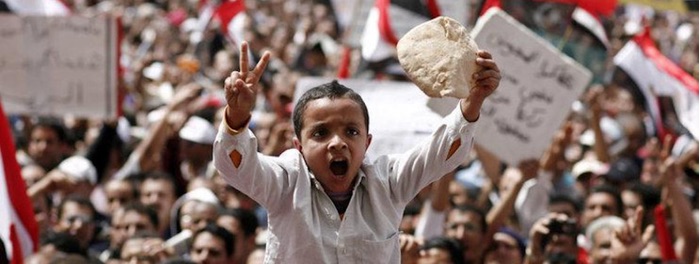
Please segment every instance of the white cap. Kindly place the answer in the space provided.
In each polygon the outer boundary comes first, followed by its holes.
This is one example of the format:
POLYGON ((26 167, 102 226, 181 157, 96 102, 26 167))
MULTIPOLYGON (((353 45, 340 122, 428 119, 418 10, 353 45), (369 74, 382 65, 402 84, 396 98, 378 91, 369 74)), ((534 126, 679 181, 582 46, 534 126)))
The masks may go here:
POLYGON ((179 132, 179 135, 182 139, 202 144, 213 144, 216 137, 217 131, 212 124, 208 121, 202 118, 196 116, 192 116, 188 120, 183 127, 179 132))
POLYGON ((91 162, 87 159, 81 156, 73 156, 65 160, 60 163, 57 169, 62 172, 68 175, 74 179, 78 181, 87 181, 94 185, 97 183, 97 172, 95 168, 91 162))
POLYGON ((609 165, 595 159, 586 158, 588 159, 583 159, 576 163, 574 165, 571 172, 574 177, 577 178, 585 173, 592 173, 599 176, 605 174, 609 169, 609 165))

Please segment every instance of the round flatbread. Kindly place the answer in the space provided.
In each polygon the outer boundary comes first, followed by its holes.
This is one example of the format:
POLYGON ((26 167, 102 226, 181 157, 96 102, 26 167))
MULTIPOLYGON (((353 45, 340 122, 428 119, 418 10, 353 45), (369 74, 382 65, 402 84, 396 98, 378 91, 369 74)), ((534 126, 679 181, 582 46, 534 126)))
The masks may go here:
POLYGON ((465 28, 457 21, 448 17, 438 17, 421 24, 412 29, 401 38, 397 45, 398 58, 401 65, 413 82, 427 95, 431 97, 438 97, 449 96, 459 98, 466 98, 469 94, 469 90, 476 85, 471 75, 482 69, 476 62, 478 47, 465 28))

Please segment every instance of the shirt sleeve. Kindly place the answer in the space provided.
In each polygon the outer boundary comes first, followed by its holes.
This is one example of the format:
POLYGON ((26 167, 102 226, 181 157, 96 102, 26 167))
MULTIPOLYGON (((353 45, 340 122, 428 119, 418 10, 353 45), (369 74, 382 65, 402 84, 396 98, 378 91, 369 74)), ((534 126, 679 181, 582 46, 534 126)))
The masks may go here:
POLYGON ((268 209, 274 208, 276 201, 280 201, 285 192, 291 188, 294 183, 292 177, 293 172, 290 172, 289 167, 294 168, 292 158, 285 161, 284 156, 294 156, 294 153, 284 153, 279 157, 266 156, 257 152, 257 140, 252 132, 246 128, 238 133, 231 133, 227 124, 222 121, 215 141, 213 153, 214 165, 228 184, 245 194, 268 209), (234 165, 234 160, 239 162, 234 165))

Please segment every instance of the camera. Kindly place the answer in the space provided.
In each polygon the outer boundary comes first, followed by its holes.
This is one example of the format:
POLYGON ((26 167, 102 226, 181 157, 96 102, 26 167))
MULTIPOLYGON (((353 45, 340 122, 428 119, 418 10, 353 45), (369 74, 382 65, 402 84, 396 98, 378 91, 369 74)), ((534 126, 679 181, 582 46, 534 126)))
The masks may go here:
POLYGON ((578 235, 578 231, 576 226, 576 222, 572 219, 563 220, 553 219, 547 226, 550 235, 559 234, 574 236, 578 235))

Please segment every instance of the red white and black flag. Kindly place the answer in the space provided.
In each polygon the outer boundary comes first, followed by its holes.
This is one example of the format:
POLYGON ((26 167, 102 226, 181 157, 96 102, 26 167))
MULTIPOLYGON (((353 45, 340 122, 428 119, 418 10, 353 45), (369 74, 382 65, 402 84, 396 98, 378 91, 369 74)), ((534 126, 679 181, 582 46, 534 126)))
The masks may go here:
POLYGON ((657 132, 661 137, 665 133, 663 116, 659 104, 659 97, 665 97, 671 98, 675 112, 681 124, 692 134, 695 139, 699 139, 700 127, 696 124, 700 123, 700 113, 698 107, 698 81, 661 53, 650 36, 650 30, 647 26, 643 31, 627 42, 614 58, 614 63, 628 75, 634 82, 644 98, 647 110, 653 119, 657 132))
MULTIPOLYGON (((33 206, 31 201, 27 195, 25 184, 20 174, 20 168, 15 156, 15 150, 8 121, 0 102, 0 161, 0 204, 0 239, 1 243, 4 247, 0 252, 5 252, 10 263, 24 263, 24 258, 36 251, 38 246, 38 226, 34 217, 33 206)), ((0 256, 1 261, 5 256, 0 256)))
POLYGON ((368 61, 373 62, 379 61, 396 56, 395 51, 395 47, 399 39, 412 28, 435 17, 440 16, 440 9, 436 0, 377 0, 370 11, 362 36, 362 58, 368 61))
POLYGON ((213 19, 217 20, 220 24, 220 28, 225 36, 235 43, 240 44, 240 42, 244 40, 244 29, 245 9, 246 9, 244 0, 223 0, 215 9, 213 13, 213 19))

